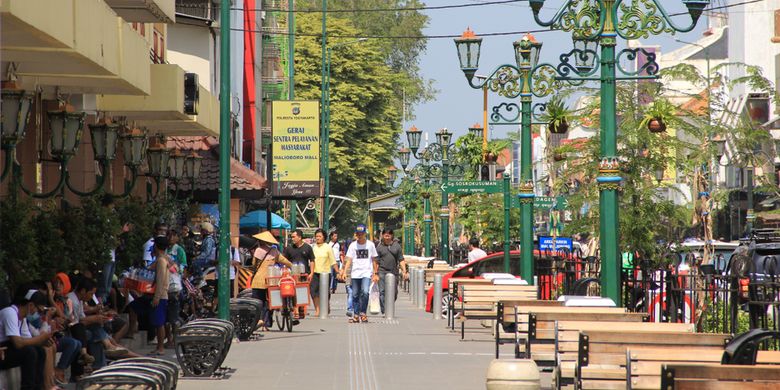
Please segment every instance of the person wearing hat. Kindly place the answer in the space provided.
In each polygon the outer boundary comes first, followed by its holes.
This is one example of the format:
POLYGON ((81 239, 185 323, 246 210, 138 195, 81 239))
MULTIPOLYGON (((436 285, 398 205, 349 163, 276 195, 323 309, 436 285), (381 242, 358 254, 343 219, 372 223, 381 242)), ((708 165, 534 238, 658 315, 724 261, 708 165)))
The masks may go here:
POLYGON ((201 225, 201 230, 202 242, 200 252, 196 258, 194 259, 192 264, 193 268, 192 273, 196 275, 200 274, 210 265, 216 260, 216 242, 213 236, 214 230, 214 225, 208 222, 203 222, 201 225))
POLYGON ((23 286, 16 290, 12 305, 0 310, 0 347, 6 348, 3 359, 0 359, 0 370, 21 367, 21 390, 37 390, 43 387, 43 375, 46 359, 46 353, 43 346, 52 342, 53 332, 45 331, 34 337, 24 337, 29 335, 27 319, 45 311, 45 306, 47 302, 45 295, 36 289, 23 286))
POLYGON ((353 294, 353 305, 354 315, 349 321, 350 323, 367 322, 367 311, 370 283, 378 281, 378 255, 374 243, 366 239, 366 227, 363 223, 356 226, 355 234, 357 239, 349 245, 345 258, 345 265, 341 275, 342 280, 346 277, 345 269, 351 269, 351 282, 353 294))
POLYGON ((259 300, 263 303, 262 308, 262 316, 263 326, 266 331, 272 325, 272 313, 268 308, 267 283, 266 279, 269 273, 269 268, 281 264, 292 268, 292 263, 282 255, 277 248, 279 244, 275 237, 268 231, 266 231, 252 236, 258 240, 258 245, 253 254, 253 266, 256 270, 251 283, 252 293, 253 297, 259 300))

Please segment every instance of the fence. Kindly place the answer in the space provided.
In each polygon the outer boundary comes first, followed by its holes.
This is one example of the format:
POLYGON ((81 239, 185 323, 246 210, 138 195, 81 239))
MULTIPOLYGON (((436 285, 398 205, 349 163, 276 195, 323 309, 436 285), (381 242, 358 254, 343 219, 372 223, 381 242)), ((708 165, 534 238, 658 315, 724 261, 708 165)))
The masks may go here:
MULTIPOLYGON (((733 274, 729 272, 715 273, 712 267, 695 267, 690 268, 671 266, 661 268, 653 266, 650 261, 638 261, 635 267, 621 269, 622 304, 630 311, 648 313, 653 322, 682 322, 696 324, 697 330, 702 332, 738 334, 756 328, 762 328, 780 331, 780 305, 780 274, 761 274, 753 273, 733 274)), ((577 252, 571 253, 565 250, 553 251, 536 251, 535 264, 539 299, 556 299, 562 295, 600 295, 599 277, 600 261, 597 257, 580 257, 577 252)), ((772 348, 777 349, 780 345, 774 343, 772 348)))

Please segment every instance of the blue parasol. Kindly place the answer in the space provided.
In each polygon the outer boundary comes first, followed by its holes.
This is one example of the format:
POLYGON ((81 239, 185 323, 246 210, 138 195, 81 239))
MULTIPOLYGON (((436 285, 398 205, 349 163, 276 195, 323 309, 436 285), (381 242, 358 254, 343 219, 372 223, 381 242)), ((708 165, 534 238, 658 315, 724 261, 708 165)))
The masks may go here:
MULTIPOLYGON (((267 228, 267 211, 263 210, 256 210, 243 215, 240 219, 240 228, 267 228)), ((274 213, 271 213, 271 229, 287 229, 292 228, 290 224, 280 216, 274 213)))

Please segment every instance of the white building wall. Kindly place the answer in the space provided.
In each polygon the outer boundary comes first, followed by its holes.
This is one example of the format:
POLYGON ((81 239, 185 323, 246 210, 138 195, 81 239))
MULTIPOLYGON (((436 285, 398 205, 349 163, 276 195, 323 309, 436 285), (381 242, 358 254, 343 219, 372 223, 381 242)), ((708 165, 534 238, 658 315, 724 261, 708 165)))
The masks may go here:
MULTIPOLYGON (((728 22, 730 27, 729 42, 730 62, 740 62, 761 67, 766 77, 771 80, 775 80, 776 57, 780 52, 780 45, 772 43, 771 39, 774 35, 774 10, 780 8, 780 0, 768 0, 753 3, 738 5, 728 9, 728 22)), ((750 92, 744 87, 737 87, 732 90, 732 99, 750 92)), ((731 73, 735 78, 744 75, 744 71, 734 68, 731 73)), ((770 113, 770 119, 776 115, 770 113)))
POLYGON ((185 71, 198 74, 200 84, 212 93, 217 92, 217 79, 218 69, 216 65, 216 45, 210 27, 205 27, 182 24, 173 24, 168 26, 168 48, 167 57, 169 62, 177 64, 182 67, 185 71))

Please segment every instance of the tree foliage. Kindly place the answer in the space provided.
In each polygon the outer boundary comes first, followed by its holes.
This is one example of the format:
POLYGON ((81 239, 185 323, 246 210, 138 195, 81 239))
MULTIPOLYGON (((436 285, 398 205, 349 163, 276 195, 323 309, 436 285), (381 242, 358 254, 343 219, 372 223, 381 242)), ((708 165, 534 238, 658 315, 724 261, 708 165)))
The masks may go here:
MULTIPOLYGON (((331 60, 330 109, 331 119, 329 153, 329 164, 331 176, 330 193, 364 199, 366 185, 376 189, 385 184, 386 168, 392 165, 398 137, 401 132, 401 120, 393 89, 400 77, 387 65, 381 48, 372 40, 358 44, 341 46, 334 50, 331 60)), ((299 99, 320 100, 321 40, 313 37, 298 37, 296 47, 296 95, 299 99)), ((336 19, 328 21, 329 31, 334 34, 355 35, 358 31, 349 19, 336 19)), ((299 32, 310 31, 321 21, 316 15, 300 14, 296 24, 299 32)), ((357 210, 348 211, 337 217, 336 226, 356 217, 357 210)), ((348 41, 332 39, 328 42, 332 45, 348 41)))

